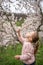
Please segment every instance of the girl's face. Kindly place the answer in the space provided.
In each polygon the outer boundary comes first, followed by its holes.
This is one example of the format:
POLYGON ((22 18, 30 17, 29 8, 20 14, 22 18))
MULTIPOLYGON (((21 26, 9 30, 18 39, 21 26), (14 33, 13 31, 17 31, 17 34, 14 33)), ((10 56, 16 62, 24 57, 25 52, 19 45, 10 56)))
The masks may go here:
POLYGON ((28 41, 32 42, 32 40, 34 36, 34 32, 28 32, 30 33, 26 33, 25 37, 27 40, 28 41))
POLYGON ((26 33, 25 37, 28 38, 28 37, 32 37, 34 33, 35 32, 28 32, 30 33, 26 33))

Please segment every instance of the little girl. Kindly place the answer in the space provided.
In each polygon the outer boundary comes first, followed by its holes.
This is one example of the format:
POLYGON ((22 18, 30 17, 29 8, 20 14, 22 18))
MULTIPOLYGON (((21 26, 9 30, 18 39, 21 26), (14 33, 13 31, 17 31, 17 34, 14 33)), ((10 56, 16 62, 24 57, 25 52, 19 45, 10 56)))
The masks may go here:
POLYGON ((27 33, 24 38, 23 36, 22 36, 20 32, 20 30, 19 28, 17 32, 16 30, 17 34, 19 40, 22 44, 23 45, 22 50, 22 54, 20 55, 16 55, 15 58, 22 61, 24 64, 25 65, 35 65, 35 57, 36 51, 37 53, 38 45, 37 47, 36 45, 37 49, 36 48, 34 49, 33 43, 36 43, 38 41, 39 37, 38 38, 38 33, 34 31, 32 32, 27 33))

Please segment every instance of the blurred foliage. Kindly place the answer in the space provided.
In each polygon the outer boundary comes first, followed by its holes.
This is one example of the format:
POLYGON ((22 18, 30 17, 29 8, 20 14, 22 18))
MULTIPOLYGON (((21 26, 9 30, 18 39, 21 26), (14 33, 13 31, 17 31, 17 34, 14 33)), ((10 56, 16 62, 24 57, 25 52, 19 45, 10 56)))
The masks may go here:
POLYGON ((22 24, 23 22, 24 24, 24 19, 20 19, 22 20, 18 20, 16 23, 17 26, 21 26, 22 24))

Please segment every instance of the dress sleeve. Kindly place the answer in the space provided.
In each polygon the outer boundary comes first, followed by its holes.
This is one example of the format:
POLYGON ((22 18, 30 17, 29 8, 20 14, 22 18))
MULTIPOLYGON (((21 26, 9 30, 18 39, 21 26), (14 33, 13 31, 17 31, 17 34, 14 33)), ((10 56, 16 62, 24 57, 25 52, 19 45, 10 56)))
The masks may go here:
POLYGON ((20 55, 20 60, 24 61, 30 59, 31 58, 31 54, 29 52, 28 54, 20 55))

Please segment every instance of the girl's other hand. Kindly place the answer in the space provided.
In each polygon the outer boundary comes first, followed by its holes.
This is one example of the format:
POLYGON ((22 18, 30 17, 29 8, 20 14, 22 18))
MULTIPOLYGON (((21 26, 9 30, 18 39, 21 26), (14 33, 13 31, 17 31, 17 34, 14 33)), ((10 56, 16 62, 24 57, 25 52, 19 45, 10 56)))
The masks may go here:
POLYGON ((15 59, 19 60, 20 59, 20 55, 16 55, 15 57, 14 55, 15 59))

